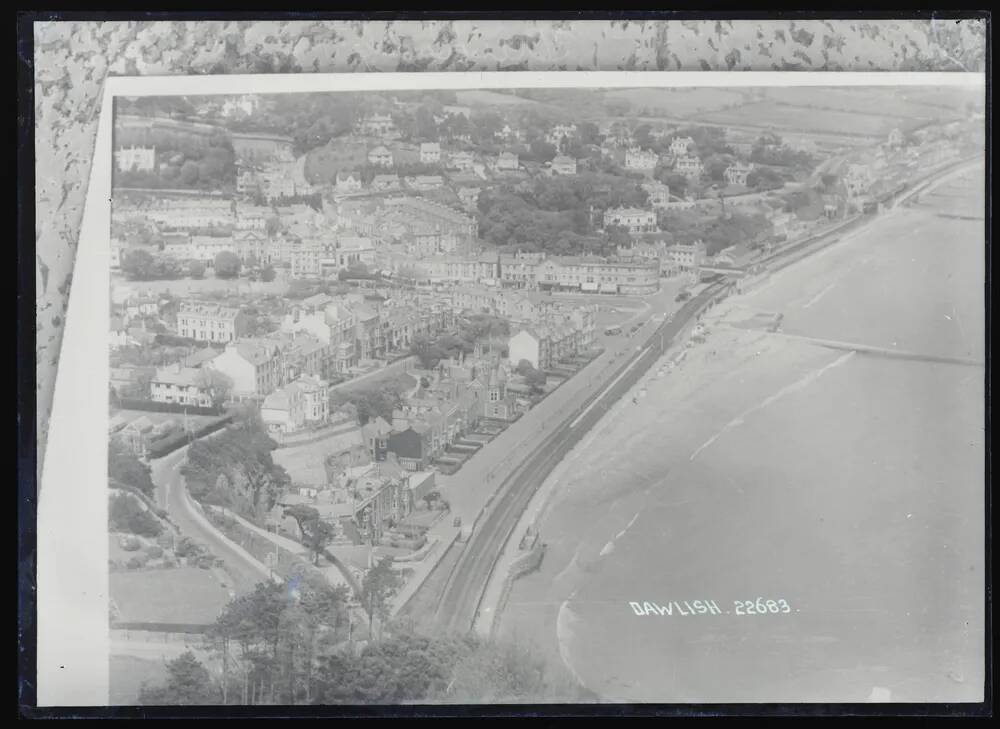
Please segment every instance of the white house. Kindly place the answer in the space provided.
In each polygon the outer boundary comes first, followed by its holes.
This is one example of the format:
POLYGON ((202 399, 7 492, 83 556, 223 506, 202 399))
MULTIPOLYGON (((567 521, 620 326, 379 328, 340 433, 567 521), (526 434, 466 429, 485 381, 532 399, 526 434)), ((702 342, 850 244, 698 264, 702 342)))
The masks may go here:
POLYGON ((182 366, 179 361, 173 365, 158 369, 150 382, 150 389, 151 399, 156 402, 180 404, 203 407, 208 407, 212 405, 210 379, 202 369, 182 366))
POLYGON ((305 427, 325 424, 329 419, 329 383, 316 377, 303 376, 289 384, 274 391, 265 398, 261 406, 261 418, 268 430, 284 433, 292 433, 305 427))
POLYGON ((570 157, 563 155, 558 155, 552 160, 550 169, 552 174, 557 175, 575 175, 577 172, 577 161, 570 157))
POLYGON ((362 188, 362 183, 360 178, 348 173, 338 172, 335 181, 336 192, 345 193, 359 192, 362 188))
POLYGON ((155 147, 140 147, 133 146, 126 148, 121 148, 115 151, 114 155, 117 168, 121 171, 152 171, 155 167, 155 147))
POLYGON ((704 166, 699 158, 690 156, 684 156, 677 158, 675 164, 675 171, 688 178, 699 178, 704 171, 704 166))
POLYGON ((512 367, 516 367, 521 360, 527 360, 535 369, 542 369, 548 360, 547 351, 547 340, 530 329, 522 329, 509 338, 508 345, 509 361, 512 367))
POLYGON ((473 168, 474 164, 474 158, 472 153, 467 151, 457 151, 451 153, 449 156, 449 167, 454 169, 463 170, 469 170, 473 168))
POLYGON ((623 227, 633 234, 657 231, 657 220, 655 211, 634 208, 620 207, 607 210, 604 214, 604 227, 615 226, 623 227))
POLYGON ((435 164, 441 161, 441 151, 439 143, 433 142, 435 143, 422 143, 420 146, 420 162, 426 164, 435 164))
POLYGON ((496 169, 501 170, 517 170, 519 167, 519 159, 517 154, 508 152, 499 153, 496 163, 496 169))
POLYGON ((244 339, 228 343, 223 353, 205 365, 226 375, 232 381, 232 395, 239 397, 264 397, 280 385, 282 371, 280 350, 277 344, 244 339))
POLYGON ((655 168, 659 160, 659 156, 653 150, 645 150, 638 147, 632 147, 626 150, 625 161, 625 165, 628 169, 643 170, 651 170, 655 168))
POLYGON ((655 209, 666 208, 670 201, 670 190, 668 185, 658 182, 650 182, 642 184, 642 189, 647 193, 650 205, 655 209))
POLYGON ((749 173, 753 171, 753 165, 737 162, 730 165, 725 169, 724 174, 726 180, 729 185, 746 186, 749 173))
POLYGON ((691 147, 695 143, 692 137, 688 136, 686 137, 677 137, 672 140, 670 146, 670 153, 675 156, 684 156, 688 155, 691 147))
POLYGON ((393 156, 391 151, 383 145, 380 145, 375 147, 368 152, 367 158, 370 164, 381 167, 391 167, 393 164, 393 156))

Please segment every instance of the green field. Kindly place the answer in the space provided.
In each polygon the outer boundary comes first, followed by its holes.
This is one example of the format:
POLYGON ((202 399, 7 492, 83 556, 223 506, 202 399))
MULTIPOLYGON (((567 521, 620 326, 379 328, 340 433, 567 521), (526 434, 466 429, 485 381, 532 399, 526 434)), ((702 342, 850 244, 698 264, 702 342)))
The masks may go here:
POLYGON ((920 125, 921 119, 904 119, 869 114, 792 106, 766 101, 745 105, 737 108, 700 115, 699 120, 721 124, 743 125, 774 128, 779 131, 783 130, 831 134, 840 134, 846 136, 880 138, 886 136, 894 127, 904 130, 920 125))
POLYGON ((951 109, 931 106, 904 99, 899 91, 893 89, 873 88, 856 88, 848 89, 824 88, 786 87, 768 89, 766 93, 768 98, 778 103, 790 106, 859 113, 911 121, 930 121, 942 119, 952 120, 960 117, 953 106, 951 109))
POLYGON ((119 572, 112 572, 109 577, 110 594, 119 610, 119 621, 125 623, 139 622, 193 624, 212 624, 230 598, 228 592, 217 580, 211 571, 192 567, 181 567, 170 569, 154 569, 119 572))
POLYGON ((603 97, 608 101, 616 99, 628 101, 635 110, 645 108, 676 117, 680 117, 719 110, 744 103, 745 99, 744 93, 736 90, 713 88, 671 89, 644 89, 618 89, 604 92, 603 97))

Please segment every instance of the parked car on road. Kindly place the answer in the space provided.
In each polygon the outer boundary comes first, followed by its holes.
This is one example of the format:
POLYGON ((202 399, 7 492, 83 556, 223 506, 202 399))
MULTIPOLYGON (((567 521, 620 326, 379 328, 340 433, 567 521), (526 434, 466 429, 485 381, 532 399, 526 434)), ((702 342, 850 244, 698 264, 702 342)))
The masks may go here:
POLYGON ((678 293, 674 300, 677 302, 682 302, 687 300, 691 298, 691 293, 687 291, 683 291, 678 293))

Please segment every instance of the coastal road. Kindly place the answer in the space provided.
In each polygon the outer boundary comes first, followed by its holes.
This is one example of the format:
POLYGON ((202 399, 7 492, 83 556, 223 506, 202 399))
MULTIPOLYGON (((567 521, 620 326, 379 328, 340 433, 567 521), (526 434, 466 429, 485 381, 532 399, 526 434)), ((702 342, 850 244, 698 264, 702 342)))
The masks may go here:
POLYGON ((270 572, 266 567, 216 529, 201 512, 190 496, 180 469, 186 459, 187 446, 151 462, 152 478, 156 488, 156 497, 158 505, 169 513, 170 517, 184 535, 206 545, 213 554, 223 560, 226 573, 231 577, 233 583, 227 586, 235 596, 251 592, 256 584, 270 579, 270 572))
POLYGON ((672 318, 655 327, 650 322, 641 330, 644 335, 631 338, 632 354, 620 358, 620 363, 609 376, 610 383, 575 406, 563 410, 547 435, 540 438, 528 455, 501 484, 496 495, 481 515, 444 588, 436 613, 437 626, 447 632, 464 632, 471 629, 484 591, 497 559, 524 509, 547 475, 580 439, 599 421, 606 411, 632 387, 671 344, 672 340, 707 301, 722 290, 722 285, 713 285, 686 303, 672 318))

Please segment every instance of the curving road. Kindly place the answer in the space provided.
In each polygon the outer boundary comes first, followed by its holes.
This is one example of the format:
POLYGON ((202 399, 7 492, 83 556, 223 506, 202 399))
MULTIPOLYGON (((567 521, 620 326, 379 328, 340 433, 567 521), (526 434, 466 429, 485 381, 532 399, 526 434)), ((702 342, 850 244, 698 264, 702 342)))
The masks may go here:
POLYGON ((150 463, 158 505, 167 511, 183 534, 205 544, 213 554, 224 561, 224 570, 231 576, 232 584, 228 586, 232 594, 239 595, 252 591, 257 583, 271 579, 271 573, 266 567, 216 529, 201 512, 188 493, 180 468, 186 460, 187 446, 150 463))

